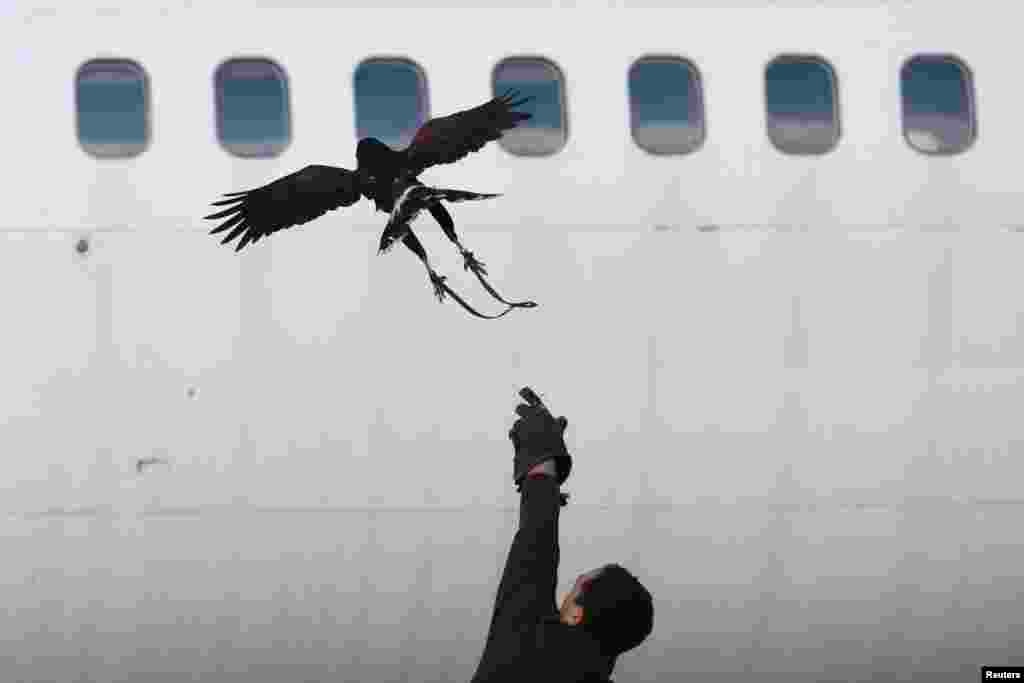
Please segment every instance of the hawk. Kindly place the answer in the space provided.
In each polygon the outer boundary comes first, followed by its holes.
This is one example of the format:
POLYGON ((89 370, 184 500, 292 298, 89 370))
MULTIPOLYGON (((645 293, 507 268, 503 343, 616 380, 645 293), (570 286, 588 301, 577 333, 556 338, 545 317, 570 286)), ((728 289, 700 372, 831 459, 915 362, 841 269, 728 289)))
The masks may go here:
POLYGON ((402 150, 394 150, 376 138, 369 137, 358 141, 356 153, 357 167, 354 171, 328 165, 311 165, 253 190, 229 193, 212 205, 228 207, 203 218, 211 220, 224 219, 210 234, 230 231, 220 242, 226 244, 237 238, 236 252, 270 234, 309 222, 333 210, 355 204, 361 198, 373 200, 376 210, 391 214, 381 239, 379 253, 386 252, 395 241, 402 241, 426 266, 436 295, 441 300, 447 291, 465 307, 465 303, 444 284, 444 278, 434 271, 422 246, 410 228, 411 222, 424 208, 428 210, 463 257, 465 269, 472 271, 491 294, 510 307, 534 307, 534 302, 507 302, 485 282, 486 268, 461 243, 455 231, 454 222, 443 203, 491 198, 499 195, 426 187, 417 178, 423 171, 433 166, 453 163, 480 149, 532 115, 512 109, 529 101, 530 97, 518 99, 516 91, 509 91, 477 107, 427 121, 417 132, 409 146, 402 150))

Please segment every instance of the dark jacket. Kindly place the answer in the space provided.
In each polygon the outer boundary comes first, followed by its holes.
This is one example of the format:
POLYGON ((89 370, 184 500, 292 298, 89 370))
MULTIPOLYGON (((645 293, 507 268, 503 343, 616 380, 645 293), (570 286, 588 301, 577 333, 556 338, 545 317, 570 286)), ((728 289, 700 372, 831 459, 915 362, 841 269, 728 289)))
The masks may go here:
POLYGON ((558 483, 552 476, 536 479, 527 478, 522 484, 519 528, 513 540, 499 586, 485 647, 472 683, 576 683, 608 681, 617 658, 602 655, 595 640, 580 627, 563 624, 559 621, 555 598, 559 557, 558 526, 560 503, 558 483))

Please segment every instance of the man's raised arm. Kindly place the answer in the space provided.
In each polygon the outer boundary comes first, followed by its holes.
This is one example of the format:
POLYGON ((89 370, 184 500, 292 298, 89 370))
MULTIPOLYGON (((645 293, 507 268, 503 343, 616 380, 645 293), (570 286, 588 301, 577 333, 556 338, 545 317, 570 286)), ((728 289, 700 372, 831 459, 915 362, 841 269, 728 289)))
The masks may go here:
POLYGON ((498 623, 498 630, 503 630, 505 624, 534 623, 543 617, 557 614, 555 595, 559 557, 558 526, 560 507, 566 504, 568 495, 559 492, 560 484, 565 481, 571 469, 571 459, 564 444, 563 435, 568 421, 563 417, 555 419, 532 390, 525 388, 519 393, 528 403, 517 406, 518 419, 509 434, 515 448, 514 481, 520 492, 520 514, 519 527, 512 542, 498 590, 491 625, 492 636, 498 623))

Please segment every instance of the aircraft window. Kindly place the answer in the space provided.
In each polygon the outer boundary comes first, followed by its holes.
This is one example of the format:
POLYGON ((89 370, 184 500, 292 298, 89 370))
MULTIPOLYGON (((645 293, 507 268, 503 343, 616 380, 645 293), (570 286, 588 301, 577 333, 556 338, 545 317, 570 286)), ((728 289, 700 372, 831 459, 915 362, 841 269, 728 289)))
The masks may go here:
POLYGON ((703 143, 705 131, 703 102, 698 71, 689 61, 672 57, 646 57, 635 62, 629 70, 628 81, 631 127, 633 139, 639 147, 653 154, 683 154, 695 151, 703 143))
POLYGON ((268 59, 231 59, 221 64, 216 70, 214 79, 217 132, 221 144, 229 153, 242 157, 271 157, 279 155, 291 141, 291 126, 287 76, 281 67, 268 59))
POLYGON ((907 61, 901 70, 902 115, 904 136, 911 148, 926 154, 950 154, 963 151, 972 144, 976 135, 976 127, 972 79, 968 68, 956 58, 945 56, 918 56, 907 61))
POLYGON ((356 69, 354 75, 354 91, 357 139, 375 137, 391 147, 404 148, 410 143, 419 128, 429 117, 428 91, 425 73, 417 64, 405 59, 375 59, 364 60, 356 69))
POLYGON ((567 122, 564 78, 559 68, 547 59, 518 57, 502 60, 495 68, 492 75, 492 91, 494 96, 500 96, 510 89, 517 90, 520 96, 533 96, 533 100, 516 109, 532 114, 532 118, 519 124, 516 128, 505 132, 499 143, 510 154, 522 156, 545 156, 554 154, 563 148, 567 140, 567 122))
POLYGON ((128 60, 99 59, 88 61, 78 69, 75 85, 77 133, 80 144, 85 151, 93 156, 107 158, 122 158, 136 156, 145 150, 149 140, 149 100, 148 78, 141 65, 128 60))
POLYGON ((789 154, 823 154, 834 148, 838 141, 840 129, 837 107, 837 86, 834 71, 828 63, 816 57, 784 56, 771 61, 765 71, 767 133, 770 140, 779 151, 789 154))

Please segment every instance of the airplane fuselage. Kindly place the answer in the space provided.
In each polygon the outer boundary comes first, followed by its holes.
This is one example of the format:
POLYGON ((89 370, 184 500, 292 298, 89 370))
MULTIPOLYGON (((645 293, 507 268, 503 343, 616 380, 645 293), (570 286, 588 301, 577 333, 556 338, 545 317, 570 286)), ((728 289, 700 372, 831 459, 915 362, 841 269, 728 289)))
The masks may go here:
MULTIPOLYGON (((502 564, 518 525, 508 435, 518 388, 530 384, 571 424, 565 437, 575 462, 561 519, 561 594, 578 574, 611 561, 629 567, 656 597, 655 630, 648 642, 619 660, 613 680, 967 681, 985 664, 1022 663, 1024 419, 1024 197, 1020 175, 1019 7, 1014 3, 711 3, 682 0, 647 8, 603 5, 435 8, 394 0, 368 7, 262 8, 244 1, 3 3, 5 190, 0 225, 0 504, 6 513, 0 574, 4 680, 159 681, 188 674, 205 681, 468 680, 482 648, 502 564), (503 290, 536 298, 538 309, 483 322, 433 300, 411 253, 375 258, 395 177, 379 177, 368 198, 235 252, 212 239, 201 216, 220 192, 257 187, 309 164, 351 158, 358 141, 373 136, 400 150, 425 119, 474 106, 513 85, 537 95, 530 126, 459 161, 422 172, 424 185, 501 191, 501 201, 459 204, 457 228, 503 290), (137 458, 164 453, 173 466, 136 473, 137 458)), ((492 303, 441 234, 418 230, 438 272, 476 305, 492 303)))

